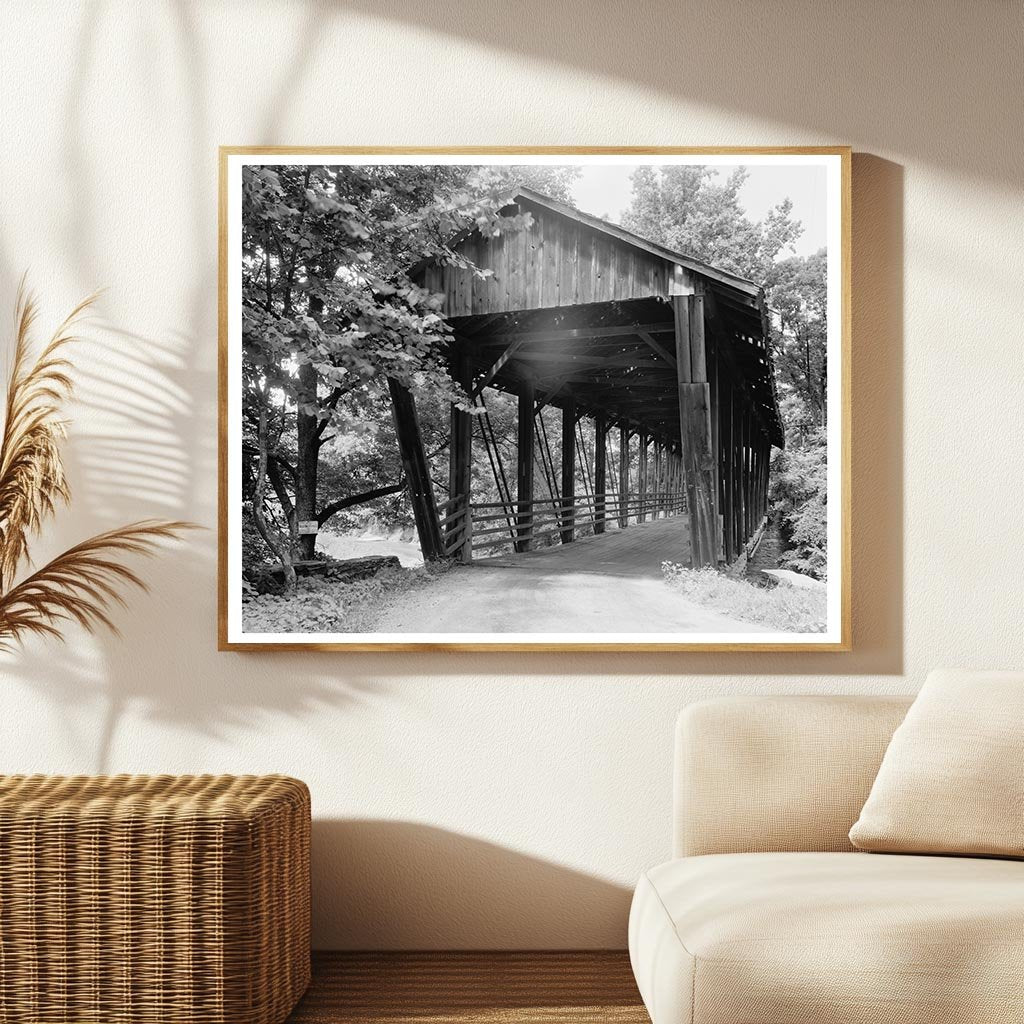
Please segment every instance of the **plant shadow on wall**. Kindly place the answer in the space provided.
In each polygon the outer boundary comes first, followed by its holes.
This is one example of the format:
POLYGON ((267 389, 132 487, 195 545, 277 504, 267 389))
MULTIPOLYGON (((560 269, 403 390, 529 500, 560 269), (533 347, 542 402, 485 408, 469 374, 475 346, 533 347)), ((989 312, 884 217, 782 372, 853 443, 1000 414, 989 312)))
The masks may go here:
MULTIPOLYGON (((102 718, 80 755, 101 773, 118 766, 110 764, 119 720, 129 708, 170 724, 184 724, 197 733, 215 737, 232 726, 251 725, 255 713, 305 715, 322 706, 337 706, 362 699, 364 688, 351 681, 323 682, 309 659, 285 658, 286 686, 278 674, 249 676, 236 670, 217 673, 189 672, 191 660, 178 627, 184 606, 206 606, 210 628, 209 645, 213 649, 216 614, 208 581, 213 554, 213 537, 207 532, 190 536, 187 545, 168 549, 147 568, 153 591, 131 599, 130 614, 114 615, 120 636, 98 636, 92 644, 73 642, 62 649, 60 673, 40 645, 7 656, 6 672, 45 694, 56 707, 76 703, 83 709, 102 707, 102 718), (153 666, 177 666, 173 680, 153 666), (197 580, 204 581, 201 595, 197 593, 197 580)), ((74 527, 76 534, 93 524, 106 523, 124 507, 126 494, 145 507, 178 510, 190 507, 189 484, 194 468, 181 438, 187 435, 186 422, 194 413, 186 381, 193 380, 183 360, 188 340, 155 341, 102 325, 87 334, 76 361, 77 407, 86 412, 86 425, 76 439, 71 489, 76 492, 74 527)))
MULTIPOLYGON (((215 646, 215 531, 202 531, 147 566, 153 592, 132 600, 130 610, 115 617, 122 636, 72 637, 67 645, 31 642, 25 651, 6 656, 4 672, 45 696, 60 715, 75 769, 102 772, 124 768, 117 753, 119 727, 125 714, 188 728, 193 735, 219 737, 235 727, 251 727, 255 718, 305 717, 322 708, 358 705, 383 689, 356 679, 338 679, 337 662, 327 655, 276 657, 274 673, 249 673, 244 659, 218 659, 220 672, 206 669, 215 646), (209 636, 198 638, 180 623, 206 622, 209 636)), ((216 406, 202 404, 202 396, 216 394, 214 349, 202 340, 216 338, 215 304, 210 284, 217 276, 213 256, 195 261, 184 285, 185 307, 180 330, 149 337, 107 321, 86 332, 76 359, 77 411, 67 444, 74 511, 57 522, 60 539, 102 529, 128 507, 175 517, 196 517, 213 508, 216 488, 216 406)), ((96 70, 103 60, 102 30, 115 12, 98 2, 83 12, 75 67, 67 93, 65 165, 77 197, 62 228, 75 286, 85 293, 97 285, 97 274, 108 274, 114 295, 132 284, 116 275, 117 242, 105 233, 108 222, 103 200, 107 157, 96 156, 88 107, 95 94, 96 70), (114 270, 98 270, 108 256, 116 257, 114 270)), ((166 5, 168 40, 181 68, 182 101, 189 114, 183 145, 190 153, 191 183, 181 224, 199 252, 211 251, 206 243, 215 220, 216 154, 208 138, 202 45, 193 10, 185 3, 166 5)), ((279 125, 289 99, 284 82, 266 111, 267 126, 279 125)), ((299 49, 290 81, 298 81, 316 47, 299 49)), ((16 276, 10 253, 0 247, 0 269, 9 286, 16 276)), ((316 18, 309 18, 307 38, 315 42, 316 18)))

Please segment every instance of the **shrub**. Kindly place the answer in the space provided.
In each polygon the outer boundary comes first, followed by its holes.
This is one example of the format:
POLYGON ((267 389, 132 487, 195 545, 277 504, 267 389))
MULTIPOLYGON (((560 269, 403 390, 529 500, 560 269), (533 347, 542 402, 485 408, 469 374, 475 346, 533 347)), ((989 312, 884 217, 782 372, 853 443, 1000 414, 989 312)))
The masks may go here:
POLYGON ((761 624, 783 632, 824 632, 827 615, 827 601, 825 587, 801 588, 783 584, 770 588, 758 586, 750 582, 725 575, 713 568, 694 569, 667 561, 661 564, 664 577, 671 589, 702 608, 716 611, 740 621, 761 624))
POLYGON ((349 582, 310 577, 299 578, 295 592, 291 594, 265 594, 246 597, 243 592, 243 629, 247 632, 274 633, 357 633, 370 631, 389 600, 406 591, 427 585, 436 577, 430 570, 419 567, 414 569, 386 569, 367 579, 349 582))
POLYGON ((788 448, 777 454, 774 461, 770 496, 772 513, 780 524, 782 535, 787 546, 780 557, 779 565, 824 581, 827 574, 827 444, 824 430, 818 430, 809 435, 800 446, 788 448))

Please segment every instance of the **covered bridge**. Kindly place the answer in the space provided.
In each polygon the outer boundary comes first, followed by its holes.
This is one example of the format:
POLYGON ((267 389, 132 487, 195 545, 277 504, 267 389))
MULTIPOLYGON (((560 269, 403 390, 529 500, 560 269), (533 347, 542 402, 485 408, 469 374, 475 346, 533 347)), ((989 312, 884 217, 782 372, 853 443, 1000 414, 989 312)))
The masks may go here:
POLYGON ((601 534, 611 522, 622 528, 649 515, 686 513, 679 530, 688 530, 692 565, 698 567, 736 560, 763 522, 767 507, 770 448, 784 446, 762 290, 752 282, 680 254, 524 187, 506 195, 503 212, 532 214, 530 227, 489 238, 473 231, 453 247, 489 275, 482 277, 455 265, 428 264, 417 269, 416 280, 444 297, 443 309, 455 333, 449 356, 452 375, 477 402, 486 387, 518 396, 518 446, 515 474, 495 471, 501 502, 478 506, 470 492, 474 416, 452 407, 448 502, 436 508, 426 463, 417 454, 418 436, 411 396, 396 394, 396 419, 425 555, 450 554, 468 561, 481 538, 509 530, 517 551, 527 551, 538 537, 555 535, 570 543, 584 525, 601 534), (539 410, 548 405, 561 409, 560 467, 546 467, 561 480, 554 500, 537 497, 535 441, 539 410), (620 453, 636 438, 637 471, 631 481, 627 457, 609 474, 607 433, 618 429, 620 453), (583 416, 594 419, 592 452, 580 448, 577 423, 583 416), (581 468, 592 485, 588 496, 575 493, 581 468))

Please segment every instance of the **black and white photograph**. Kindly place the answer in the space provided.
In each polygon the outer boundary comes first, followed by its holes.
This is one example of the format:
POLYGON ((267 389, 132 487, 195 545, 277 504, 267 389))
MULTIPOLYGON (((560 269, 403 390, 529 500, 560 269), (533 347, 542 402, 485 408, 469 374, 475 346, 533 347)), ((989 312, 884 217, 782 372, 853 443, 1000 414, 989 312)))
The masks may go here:
POLYGON ((476 152, 239 151, 222 150, 221 646, 577 648, 607 647, 843 649, 849 643, 848 488, 842 474, 850 424, 845 393, 849 152, 842 150, 476 152))

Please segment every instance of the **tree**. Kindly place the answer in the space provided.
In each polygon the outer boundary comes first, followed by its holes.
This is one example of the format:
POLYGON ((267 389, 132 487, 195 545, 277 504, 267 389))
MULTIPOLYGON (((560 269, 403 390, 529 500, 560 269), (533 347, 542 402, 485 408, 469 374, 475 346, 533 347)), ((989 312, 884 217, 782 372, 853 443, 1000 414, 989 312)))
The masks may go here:
POLYGON ((825 427, 827 419, 827 252, 823 249, 806 258, 795 256, 777 263, 773 272, 770 293, 770 304, 778 316, 779 328, 773 335, 773 352, 780 385, 790 388, 800 399, 802 406, 793 405, 791 412, 797 439, 807 433, 808 427, 825 427))
POLYGON ((581 171, 579 167, 574 165, 515 165, 493 168, 501 187, 509 188, 517 186, 529 187, 551 198, 569 204, 573 202, 572 183, 580 177, 581 171))
POLYGON ((686 255, 764 284, 770 281, 776 258, 802 234, 800 222, 792 219, 792 203, 787 199, 771 210, 763 221, 751 222, 739 201, 739 193, 750 172, 739 166, 721 183, 714 168, 702 165, 672 165, 664 167, 641 166, 632 176, 632 203, 623 217, 623 227, 686 255))
MULTIPOLYGON (((510 182, 512 167, 497 176, 459 165, 376 166, 248 166, 243 177, 243 362, 247 489, 254 526, 291 581, 293 559, 313 557, 315 536, 298 534, 298 523, 312 519, 322 526, 332 515, 362 502, 398 492, 404 486, 400 476, 374 482, 357 492, 320 494, 321 452, 338 430, 375 419, 387 408, 388 382, 464 405, 468 399, 448 376, 444 351, 451 332, 441 312, 442 298, 417 285, 410 274, 417 261, 433 259, 461 266, 483 276, 450 246, 451 239, 468 230, 494 234, 527 226, 530 214, 502 214, 493 195, 501 181, 510 182), (267 506, 271 493, 282 517, 276 525, 267 506)), ((568 180, 551 167, 552 183, 568 180)))

